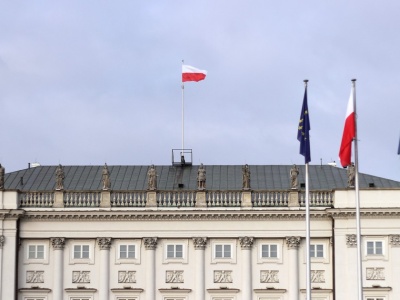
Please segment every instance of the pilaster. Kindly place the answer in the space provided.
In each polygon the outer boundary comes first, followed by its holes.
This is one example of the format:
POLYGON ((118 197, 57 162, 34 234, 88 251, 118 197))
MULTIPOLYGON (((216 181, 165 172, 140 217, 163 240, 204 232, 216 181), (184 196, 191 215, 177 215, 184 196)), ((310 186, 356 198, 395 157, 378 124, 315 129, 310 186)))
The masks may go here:
POLYGON ((288 207, 298 207, 300 206, 299 201, 299 195, 298 191, 293 191, 293 190, 289 192, 288 207))
POLYGON ((207 238, 205 237, 193 237, 193 242, 195 250, 195 260, 196 264, 195 269, 195 300, 204 300, 205 298, 205 250, 207 243, 207 238))
POLYGON ((146 287, 145 292, 146 290, 146 299, 149 300, 155 300, 156 298, 156 276, 155 259, 155 255, 157 244, 157 238, 155 237, 150 237, 148 238, 144 238, 144 243, 146 251, 146 287))
POLYGON ((239 237, 239 241, 241 246, 242 252, 242 299, 245 299, 252 300, 252 275, 251 277, 252 272, 251 251, 254 242, 254 238, 245 236, 246 237, 239 237))
POLYGON ((251 195, 251 191, 242 191, 242 201, 241 206, 244 207, 252 207, 251 195))
POLYGON ((292 236, 290 237, 286 237, 286 242, 289 250, 288 255, 289 253, 289 269, 291 270, 289 274, 289 300, 298 300, 299 298, 299 266, 298 251, 300 243, 300 237, 292 236))
POLYGON ((64 272, 63 267, 64 263, 63 258, 63 252, 65 244, 65 238, 61 238, 57 237, 58 238, 51 238, 50 240, 53 247, 54 259, 54 269, 53 277, 54 275, 53 286, 53 299, 63 299, 63 288, 64 290, 63 283, 63 276, 64 272))
POLYGON ((147 198, 146 207, 157 207, 157 205, 156 192, 154 191, 148 191, 147 194, 147 198))
POLYGON ((110 208, 111 206, 111 194, 109 190, 104 190, 101 192, 101 196, 100 207, 103 208, 110 208))
POLYGON ((54 199, 53 208, 63 208, 64 206, 64 194, 62 190, 56 190, 54 193, 54 199))
POLYGON ((199 207, 203 208, 207 207, 206 198, 206 192, 204 191, 197 191, 196 196, 196 207, 199 207))
POLYGON ((99 290, 99 300, 109 300, 109 284, 110 280, 109 276, 110 270, 110 260, 109 262, 110 251, 112 240, 111 238, 105 237, 100 237, 102 238, 97 238, 97 244, 99 245, 100 251, 100 276, 99 283, 100 281, 99 290))

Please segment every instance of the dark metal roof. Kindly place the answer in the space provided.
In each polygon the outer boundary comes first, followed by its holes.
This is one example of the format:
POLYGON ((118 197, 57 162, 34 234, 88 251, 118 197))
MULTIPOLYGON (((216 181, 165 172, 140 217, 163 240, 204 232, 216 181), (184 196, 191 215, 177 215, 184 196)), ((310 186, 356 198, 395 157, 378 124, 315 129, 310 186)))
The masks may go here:
MULTIPOLYGON (((55 174, 57 166, 40 166, 5 174, 5 189, 14 189, 24 191, 50 191, 55 189, 55 174)), ((289 172, 293 165, 250 165, 251 179, 251 190, 290 190, 290 183, 289 172)), ((197 190, 197 171, 200 166, 155 166, 157 172, 158 190, 197 190), (183 183, 183 187, 178 186, 183 183)), ((117 191, 138 190, 147 190, 147 173, 149 166, 108 166, 111 182, 111 190, 117 191)), ((102 190, 102 172, 103 166, 64 166, 65 179, 64 180, 64 190, 102 190)), ((242 165, 205 165, 206 173, 206 190, 242 190, 242 165)), ((310 190, 334 190, 347 188, 347 178, 346 169, 331 166, 309 165, 309 175, 310 190)), ((358 175, 360 189, 371 188, 400 188, 400 182, 362 173, 358 175)), ((305 166, 298 166, 300 170, 299 183, 304 183, 305 166)))

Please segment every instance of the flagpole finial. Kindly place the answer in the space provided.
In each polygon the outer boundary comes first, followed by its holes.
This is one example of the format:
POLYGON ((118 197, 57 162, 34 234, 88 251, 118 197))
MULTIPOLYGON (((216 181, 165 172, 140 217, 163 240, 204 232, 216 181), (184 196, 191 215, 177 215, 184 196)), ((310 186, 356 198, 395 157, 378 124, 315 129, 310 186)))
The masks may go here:
POLYGON ((305 83, 309 83, 307 82, 310 80, 307 79, 303 80, 305 83))
POLYGON ((353 79, 350 81, 354 82, 358 79, 353 79))

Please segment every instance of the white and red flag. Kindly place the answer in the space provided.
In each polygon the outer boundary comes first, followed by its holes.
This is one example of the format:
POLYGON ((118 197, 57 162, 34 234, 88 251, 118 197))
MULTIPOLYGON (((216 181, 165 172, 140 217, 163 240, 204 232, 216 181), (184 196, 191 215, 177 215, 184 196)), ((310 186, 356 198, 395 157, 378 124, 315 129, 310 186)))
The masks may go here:
POLYGON ((352 89, 347 108, 345 123, 343 133, 339 154, 340 161, 342 166, 346 167, 351 164, 351 158, 352 142, 356 135, 355 117, 355 113, 354 106, 355 108, 354 97, 354 93, 352 89))
POLYGON ((198 69, 192 66, 186 65, 182 65, 182 82, 191 81, 195 81, 197 82, 205 79, 206 75, 207 75, 207 71, 198 69))

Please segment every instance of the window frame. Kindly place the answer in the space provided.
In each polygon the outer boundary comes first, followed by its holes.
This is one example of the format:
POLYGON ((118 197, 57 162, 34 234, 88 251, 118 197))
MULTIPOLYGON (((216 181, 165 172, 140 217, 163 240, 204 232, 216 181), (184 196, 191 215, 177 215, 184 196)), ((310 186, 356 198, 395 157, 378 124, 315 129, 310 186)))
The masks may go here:
MULTIPOLYGON (((216 240, 212 240, 211 243, 211 263, 228 263, 233 264, 231 263, 236 263, 236 262, 237 240, 229 239, 220 239, 216 240), (217 250, 216 247, 219 246, 227 246, 229 245, 230 247, 230 257, 217 257, 216 252, 217 254, 217 250)), ((224 251, 221 252, 224 253, 224 251)))
MULTIPOLYGON (((310 242, 310 258, 311 262, 316 263, 318 263, 329 264, 331 259, 331 249, 332 245, 329 238, 319 238, 321 239, 315 238, 317 239, 312 239, 310 242), (323 256, 318 256, 320 257, 314 256, 318 253, 322 250, 317 251, 314 250, 315 255, 311 257, 311 247, 316 247, 318 246, 321 245, 323 249, 322 249, 323 256)), ((303 252, 303 256, 304 260, 303 263, 306 264, 307 260, 307 253, 306 249, 307 249, 306 239, 302 239, 301 243, 301 247, 303 252)))
POLYGON ((116 239, 118 240, 114 240, 113 244, 116 247, 112 247, 113 251, 115 251, 115 264, 140 264, 141 262, 141 248, 142 244, 140 239, 116 239), (133 258, 125 258, 121 257, 121 246, 134 246, 135 248, 135 257, 133 258))
POLYGON ((282 263, 283 255, 284 247, 283 249, 284 240, 282 239, 258 239, 260 240, 256 240, 257 250, 258 251, 257 256, 257 263, 261 264, 270 263, 277 263, 281 264, 282 263), (263 246, 267 246, 266 245, 270 246, 273 245, 277 246, 277 257, 263 257, 263 246))
POLYGON ((310 246, 310 255, 311 259, 321 259, 325 258, 325 248, 326 248, 324 244, 322 243, 311 243, 310 246), (322 250, 317 248, 320 246, 322 247, 322 250), (320 256, 317 254, 322 253, 322 255, 320 256), (311 254, 314 253, 314 255, 311 254), (315 249, 312 249, 313 248, 315 249))
POLYGON ((387 261, 388 259, 388 236, 365 236, 363 237, 362 238, 363 260, 383 260, 387 261), (376 247, 376 243, 380 242, 382 246, 381 251, 382 249, 382 254, 375 254, 377 253, 369 254, 368 251, 368 244, 372 242, 373 244, 373 248, 375 253, 376 247))
POLYGON ((49 264, 49 240, 28 240, 23 242, 22 252, 23 251, 24 252, 23 256, 24 260, 24 264, 49 264), (37 247, 39 246, 43 246, 43 258, 37 258, 37 247), (32 258, 29 256, 31 252, 30 249, 31 247, 35 247, 35 251, 34 252, 36 257, 32 258))
POLYGON ((163 263, 167 264, 171 263, 186 264, 188 263, 188 243, 189 243, 188 239, 167 239, 163 241, 163 263), (176 246, 180 246, 182 247, 181 252, 182 256, 180 257, 176 257, 176 246), (167 250, 172 247, 171 246, 173 247, 173 256, 168 256, 169 251, 167 250))
MULTIPOLYGON (((70 264, 94 264, 95 262, 95 240, 86 240, 88 239, 83 240, 75 239, 77 240, 72 240, 68 241, 70 264), (75 257, 75 247, 78 246, 88 246, 88 257, 84 257, 80 258, 75 257)), ((83 253, 82 250, 81 248, 81 253, 83 253)))

